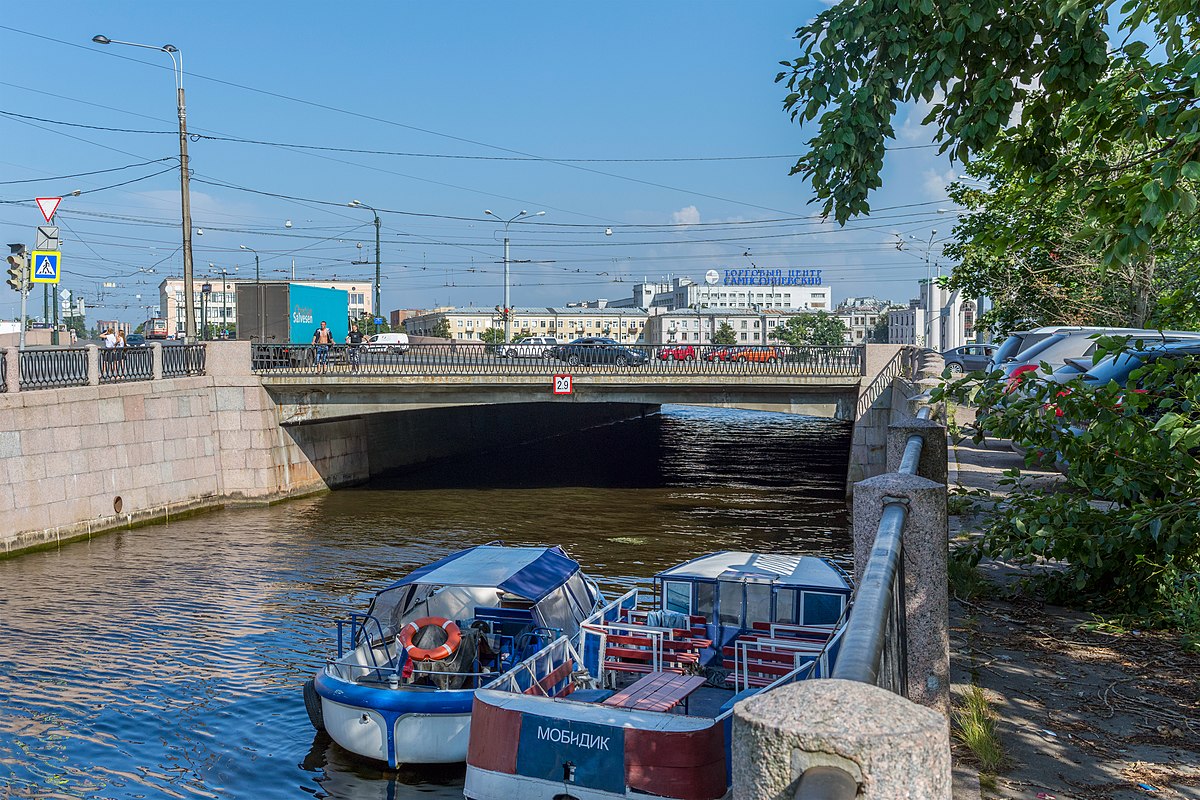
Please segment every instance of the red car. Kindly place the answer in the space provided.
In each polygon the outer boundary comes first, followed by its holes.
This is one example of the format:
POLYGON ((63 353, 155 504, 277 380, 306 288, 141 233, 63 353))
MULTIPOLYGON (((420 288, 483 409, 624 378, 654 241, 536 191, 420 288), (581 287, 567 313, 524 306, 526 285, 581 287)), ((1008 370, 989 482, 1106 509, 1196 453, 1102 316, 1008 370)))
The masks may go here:
POLYGON ((657 358, 664 361, 672 360, 679 361, 693 361, 696 357, 696 351, 694 346, 689 344, 671 344, 661 348, 657 354, 657 358))

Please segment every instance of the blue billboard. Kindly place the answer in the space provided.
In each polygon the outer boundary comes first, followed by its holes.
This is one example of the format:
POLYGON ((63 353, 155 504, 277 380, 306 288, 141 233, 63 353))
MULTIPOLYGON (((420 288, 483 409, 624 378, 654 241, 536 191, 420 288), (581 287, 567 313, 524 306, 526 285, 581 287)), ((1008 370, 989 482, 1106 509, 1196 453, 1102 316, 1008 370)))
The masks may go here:
POLYGON ((289 323, 289 338, 292 343, 310 344, 319 325, 323 320, 332 333, 334 343, 340 344, 344 342, 348 332, 348 292, 344 290, 295 284, 290 284, 288 305, 289 323))

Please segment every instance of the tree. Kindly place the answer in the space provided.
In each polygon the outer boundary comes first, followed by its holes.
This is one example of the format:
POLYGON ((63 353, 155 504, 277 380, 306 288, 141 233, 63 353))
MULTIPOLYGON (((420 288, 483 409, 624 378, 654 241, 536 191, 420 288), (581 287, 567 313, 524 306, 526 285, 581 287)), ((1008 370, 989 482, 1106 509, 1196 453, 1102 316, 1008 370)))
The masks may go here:
POLYGON ((451 338, 451 330, 449 320, 442 316, 433 326, 431 330, 431 335, 440 338, 451 338))
POLYGON ((727 321, 721 323, 714 334, 712 340, 712 344, 727 346, 737 344, 737 338, 736 333, 731 325, 727 321))
POLYGON ((500 344, 505 342, 504 332, 502 328, 490 327, 480 333, 480 340, 487 344, 500 344))
POLYGON ((1155 251, 1178 231, 1195 228, 1200 167, 1200 95, 1194 88, 1200 77, 1200 7, 1191 0, 1125 0, 1114 31, 1122 38, 1110 41, 1112 0, 896 0, 883 3, 842 2, 795 31, 802 51, 776 78, 790 89, 783 104, 795 122, 819 121, 808 151, 791 170, 811 180, 817 199, 840 222, 869 211, 868 194, 879 186, 886 141, 896 135, 892 123, 900 103, 924 101, 941 150, 966 163, 986 153, 1029 196, 1053 195, 1052 211, 1077 215, 1073 240, 1107 266, 1143 262, 1153 268, 1155 251))
POLYGON ((879 316, 876 323, 868 334, 868 340, 870 343, 883 344, 887 344, 890 340, 888 316, 890 311, 883 311, 879 316))
POLYGON ((364 315, 356 320, 353 319, 349 321, 356 323, 364 337, 380 333, 391 332, 391 326, 385 321, 377 324, 373 315, 364 315))
POLYGON ((777 326, 771 333, 771 337, 793 346, 840 346, 845 344, 846 326, 840 318, 825 312, 817 312, 791 316, 784 325, 777 326))

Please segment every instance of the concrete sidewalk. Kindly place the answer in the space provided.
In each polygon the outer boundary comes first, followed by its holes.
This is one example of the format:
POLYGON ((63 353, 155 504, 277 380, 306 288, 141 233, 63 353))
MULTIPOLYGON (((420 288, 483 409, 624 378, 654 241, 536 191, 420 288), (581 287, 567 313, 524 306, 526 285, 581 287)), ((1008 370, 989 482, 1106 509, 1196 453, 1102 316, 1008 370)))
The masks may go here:
MULTIPOLYGON (((997 716, 997 732, 1008 762, 995 776, 979 775, 966 748, 955 742, 955 800, 994 798, 1033 800, 1132 800, 1136 798, 1181 798, 1200 800, 1200 656, 1185 653, 1173 635, 1095 627, 1091 615, 1043 604, 1035 598, 1016 596, 1004 599, 1026 569, 997 562, 985 562, 979 567, 995 588, 986 599, 951 602, 951 674, 955 701, 973 684, 982 688, 997 716)), ((990 439, 977 446, 969 441, 950 443, 950 488, 984 490, 997 500, 1008 494, 999 481, 1004 471, 1016 467, 1039 483, 1051 484, 1061 479, 1056 474, 1029 470, 1004 442, 990 439)), ((978 534, 992 503, 978 497, 974 510, 950 516, 951 541, 978 534)), ((952 511, 966 502, 962 496, 952 502, 952 511)))

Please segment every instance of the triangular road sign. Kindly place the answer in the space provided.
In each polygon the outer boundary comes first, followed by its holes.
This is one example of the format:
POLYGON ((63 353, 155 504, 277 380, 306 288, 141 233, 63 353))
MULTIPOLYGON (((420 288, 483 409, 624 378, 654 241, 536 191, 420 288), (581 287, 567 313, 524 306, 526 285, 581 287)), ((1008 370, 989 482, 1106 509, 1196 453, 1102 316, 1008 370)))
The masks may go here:
POLYGON ((61 201, 62 197, 53 197, 51 198, 36 198, 36 202, 43 214, 47 222, 51 222, 57 208, 61 201))

